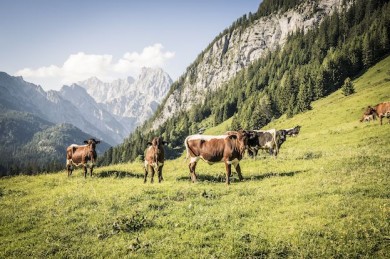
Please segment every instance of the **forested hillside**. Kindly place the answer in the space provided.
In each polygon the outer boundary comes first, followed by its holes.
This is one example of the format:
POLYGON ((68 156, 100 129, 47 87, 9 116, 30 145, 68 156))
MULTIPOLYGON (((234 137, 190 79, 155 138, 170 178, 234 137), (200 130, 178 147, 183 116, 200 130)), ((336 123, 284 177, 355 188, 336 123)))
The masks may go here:
MULTIPOLYGON (((390 48, 390 4, 384 0, 356 0, 349 8, 340 13, 336 12, 324 20, 319 27, 305 33, 300 31, 290 36, 284 47, 268 53, 265 57, 258 60, 245 69, 241 70, 236 76, 217 91, 208 93, 204 103, 194 106, 190 111, 182 112, 169 119, 155 130, 151 130, 153 118, 140 127, 122 144, 105 153, 101 160, 101 164, 109 164, 132 160, 143 154, 147 142, 155 135, 162 135, 170 144, 168 152, 173 156, 180 153, 185 136, 198 132, 200 128, 216 125, 233 116, 232 124, 230 129, 258 129, 285 113, 289 117, 311 109, 311 102, 328 95, 341 87, 345 79, 356 77, 376 62, 389 54, 390 48)), ((258 12, 249 18, 239 20, 233 26, 245 26, 256 17, 268 14, 277 10, 284 10, 301 1, 264 1, 260 6, 258 12)), ((178 83, 174 83, 172 88, 177 87, 178 83)))

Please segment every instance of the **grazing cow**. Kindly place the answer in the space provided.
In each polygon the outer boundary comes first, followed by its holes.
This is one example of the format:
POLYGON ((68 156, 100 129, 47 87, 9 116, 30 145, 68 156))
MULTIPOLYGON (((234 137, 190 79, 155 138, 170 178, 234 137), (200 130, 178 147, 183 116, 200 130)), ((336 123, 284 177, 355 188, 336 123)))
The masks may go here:
POLYGON ((149 147, 146 149, 145 153, 144 168, 145 172, 144 179, 144 183, 148 182, 147 181, 147 177, 149 169, 151 170, 151 183, 155 182, 154 181, 154 176, 155 172, 158 172, 158 180, 160 184, 163 179, 162 172, 165 158, 164 151, 164 147, 163 145, 169 143, 165 141, 160 137, 154 137, 152 141, 147 143, 149 147))
POLYGON ((282 144, 286 141, 287 131, 285 130, 278 130, 273 129, 265 131, 261 130, 256 130, 252 131, 256 134, 256 137, 248 140, 248 153, 250 157, 256 157, 259 149, 268 150, 270 154, 274 156, 275 157, 277 157, 280 148, 282 144))
POLYGON ((375 118, 375 116, 379 117, 380 121, 380 125, 382 125, 382 121, 383 117, 385 117, 389 118, 389 124, 390 122, 390 102, 382 102, 384 103, 380 103, 373 107, 369 106, 368 106, 361 120, 360 120, 361 122, 365 120, 363 119, 366 119, 368 115, 373 115, 373 118, 375 118))
POLYGON ((295 137, 299 134, 301 126, 298 125, 293 128, 287 129, 284 130, 286 131, 286 135, 290 136, 295 137))
POLYGON ((192 182, 196 182, 197 176, 195 170, 198 159, 201 159, 211 165, 212 164, 224 161, 226 170, 226 184, 230 184, 231 166, 233 164, 241 182, 243 179, 239 162, 242 158, 247 146, 247 142, 250 135, 247 131, 231 131, 224 135, 215 136, 205 135, 190 135, 185 140, 185 145, 187 153, 186 159, 190 158, 189 166, 192 182))
POLYGON ((74 166, 83 166, 84 170, 84 176, 86 179, 87 171, 87 167, 90 168, 90 176, 92 177, 93 168, 96 162, 97 154, 95 150, 96 146, 101 142, 92 138, 83 142, 87 145, 78 145, 74 144, 70 145, 67 149, 67 160, 66 165, 68 173, 68 176, 72 175, 72 170, 73 172, 74 166))

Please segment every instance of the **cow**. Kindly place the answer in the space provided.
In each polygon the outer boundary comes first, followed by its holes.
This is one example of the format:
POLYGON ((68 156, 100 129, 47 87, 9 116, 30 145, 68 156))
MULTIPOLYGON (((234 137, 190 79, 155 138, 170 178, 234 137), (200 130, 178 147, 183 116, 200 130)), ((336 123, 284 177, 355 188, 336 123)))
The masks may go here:
POLYGON ((73 144, 68 147, 66 151, 67 157, 66 165, 68 174, 68 177, 71 176, 75 166, 77 167, 81 165, 84 169, 84 176, 86 179, 87 173, 87 168, 90 168, 90 176, 92 177, 93 168, 96 162, 97 154, 95 150, 96 146, 101 141, 92 138, 84 141, 85 145, 81 145, 73 144))
POLYGON ((380 103, 373 107, 369 106, 367 108, 361 120, 360 119, 361 123, 369 115, 373 115, 374 119, 376 115, 380 120, 380 125, 382 125, 382 121, 383 117, 385 117, 389 118, 389 124, 390 122, 390 102, 382 102, 384 103, 380 103))
POLYGON ((256 157, 259 149, 268 150, 269 154, 274 156, 276 158, 279 152, 279 150, 282 145, 286 140, 287 134, 287 130, 281 130, 272 129, 268 130, 253 130, 256 136, 256 137, 248 140, 248 155, 253 158, 256 157))
POLYGON ((212 164, 220 162, 224 162, 226 170, 226 184, 230 185, 231 165, 233 164, 238 175, 240 181, 244 180, 239 163, 242 158, 247 147, 247 142, 250 135, 247 131, 232 131, 222 135, 213 136, 211 135, 191 135, 186 138, 184 143, 187 151, 186 159, 190 158, 189 165, 189 169, 192 182, 196 182, 197 178, 195 170, 197 162, 200 159, 211 165, 212 164))
POLYGON ((159 184, 163 180, 162 171, 164 164, 165 157, 164 152, 164 145, 169 143, 165 141, 160 137, 154 137, 152 141, 147 143, 148 147, 145 151, 144 166, 145 175, 144 176, 144 183, 148 182, 147 181, 147 176, 150 168, 151 174, 151 183, 155 182, 154 181, 154 175, 156 171, 158 174, 158 180, 159 184))
POLYGON ((285 129, 286 133, 287 136, 289 136, 295 137, 299 134, 301 126, 298 125, 293 128, 285 129))

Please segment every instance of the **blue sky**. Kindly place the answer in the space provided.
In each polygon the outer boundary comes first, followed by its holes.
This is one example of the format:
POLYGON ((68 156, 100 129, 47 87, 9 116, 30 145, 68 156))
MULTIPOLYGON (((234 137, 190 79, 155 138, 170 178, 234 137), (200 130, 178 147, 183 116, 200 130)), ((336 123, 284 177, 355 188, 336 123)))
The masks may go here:
POLYGON ((58 90, 64 84, 68 84, 96 76, 104 81, 130 76, 137 77, 142 66, 161 66, 175 81, 217 35, 243 15, 256 12, 261 0, 129 0, 61 0, 0 0, 0 71, 13 75, 22 75, 26 81, 41 85, 46 90, 53 89, 58 90))

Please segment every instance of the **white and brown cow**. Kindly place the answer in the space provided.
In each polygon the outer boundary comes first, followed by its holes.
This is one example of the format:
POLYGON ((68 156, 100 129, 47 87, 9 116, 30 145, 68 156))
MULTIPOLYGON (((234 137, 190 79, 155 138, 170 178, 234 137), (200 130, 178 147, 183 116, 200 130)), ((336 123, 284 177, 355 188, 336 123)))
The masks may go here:
POLYGON ((92 138, 84 141, 85 145, 81 145, 73 144, 68 147, 66 152, 67 156, 66 166, 67 168, 68 176, 72 175, 72 170, 73 172, 74 166, 83 166, 84 170, 84 178, 87 174, 87 168, 90 168, 90 176, 92 177, 93 168, 96 162, 97 154, 95 150, 96 146, 101 142, 92 138))
POLYGON ((256 157, 259 149, 268 150, 271 156, 277 157, 281 145, 285 142, 287 134, 286 130, 281 130, 272 129, 268 130, 253 130, 256 137, 248 139, 248 153, 250 157, 256 157))
POLYGON ((155 182, 154 181, 154 176, 155 172, 158 172, 158 180, 160 184, 163 179, 162 172, 165 158, 164 151, 164 147, 163 145, 169 143, 165 141, 160 137, 154 137, 152 141, 147 143, 149 147, 145 150, 144 169, 145 173, 144 178, 144 183, 148 182, 147 181, 147 177, 149 169, 150 169, 151 173, 151 183, 155 182))
POLYGON ((190 158, 189 167, 192 181, 195 182, 197 178, 195 170, 198 159, 201 159, 211 165, 212 164, 224 161, 226 170, 226 184, 230 184, 231 166, 233 164, 240 180, 244 180, 243 179, 239 162, 243 156, 247 146, 247 141, 250 136, 248 132, 244 131, 240 131, 236 132, 229 132, 224 135, 213 136, 209 135, 190 135, 185 140, 185 145, 187 153, 187 159, 190 158))

